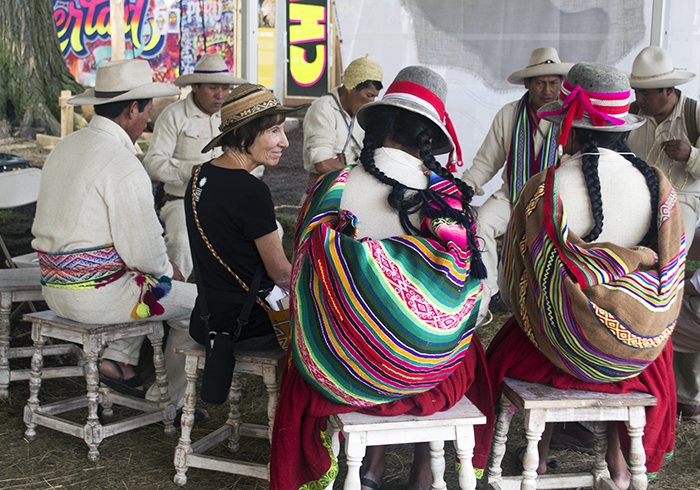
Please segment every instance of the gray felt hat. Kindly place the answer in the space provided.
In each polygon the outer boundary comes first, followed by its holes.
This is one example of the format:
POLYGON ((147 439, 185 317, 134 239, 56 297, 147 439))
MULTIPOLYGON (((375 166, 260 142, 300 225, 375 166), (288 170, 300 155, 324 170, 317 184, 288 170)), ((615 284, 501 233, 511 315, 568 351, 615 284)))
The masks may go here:
POLYGON ((437 141, 433 141, 432 152, 437 155, 447 153, 454 149, 455 145, 446 123, 444 106, 447 94, 447 84, 443 77, 429 68, 421 66, 410 66, 403 69, 398 73, 382 99, 365 105, 358 110, 357 119, 361 127, 365 129, 366 120, 369 113, 379 106, 395 106, 424 116, 436 125, 442 132, 437 141))
MULTIPOLYGON (((539 109, 538 115, 548 121, 556 123, 561 123, 570 111, 578 107, 582 108, 582 118, 574 116, 571 123, 571 127, 610 132, 627 132, 641 126, 647 121, 644 117, 628 113, 629 104, 632 100, 631 90, 628 78, 623 72, 614 67, 602 63, 582 62, 573 66, 567 75, 561 89, 559 100, 548 103, 539 109), (591 115, 598 121, 601 125, 594 124, 591 115), (590 101, 590 106, 586 106, 585 100, 590 101)), ((569 132, 567 127, 561 129, 569 132)))

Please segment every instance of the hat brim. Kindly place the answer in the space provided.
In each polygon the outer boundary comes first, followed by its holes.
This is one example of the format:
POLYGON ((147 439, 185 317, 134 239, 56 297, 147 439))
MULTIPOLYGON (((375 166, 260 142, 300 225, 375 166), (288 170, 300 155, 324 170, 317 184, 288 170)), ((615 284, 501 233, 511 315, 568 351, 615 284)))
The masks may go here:
POLYGON ((566 76, 568 72, 574 65, 573 63, 568 63, 562 62, 560 63, 548 63, 542 64, 516 71, 509 76, 507 80, 510 84, 522 85, 525 79, 542 76, 566 76))
POLYGON ((442 133, 437 141, 433 141, 432 146, 432 154, 437 155, 448 153, 454 149, 454 143, 443 123, 437 118, 426 112, 426 109, 422 106, 409 100, 398 100, 394 99, 388 100, 381 100, 369 103, 363 106, 359 109, 356 117, 358 122, 364 131, 368 114, 375 108, 381 106, 391 106, 401 108, 419 114, 432 122, 440 129, 442 133))
POLYGON ((240 85, 241 84, 248 83, 247 80, 233 76, 229 74, 220 73, 214 74, 203 74, 199 73, 195 74, 191 74, 182 75, 173 81, 175 85, 182 87, 190 85, 203 83, 208 84, 240 85))
POLYGON ((286 114, 309 106, 311 104, 304 104, 292 107, 278 106, 258 112, 251 116, 241 120, 232 125, 211 140, 201 151, 201 153, 206 153, 217 147, 222 145, 221 141, 224 136, 231 132, 252 121, 265 115, 280 114, 286 114))
MULTIPOLYGON (((615 125, 606 121, 606 126, 595 126, 587 115, 584 114, 583 119, 578 120, 574 118, 572 122, 572 127, 606 132, 627 132, 642 126, 646 121, 645 117, 629 113, 621 118, 626 122, 622 125, 615 125)), ((563 103, 559 100, 545 104, 538 110, 538 114, 546 112, 555 111, 560 109, 563 103)), ((542 117, 547 121, 558 124, 564 119, 565 114, 557 114, 542 117)))
POLYGON ((630 86, 634 89, 651 89, 668 88, 687 83, 695 79, 696 74, 690 72, 680 71, 674 71, 674 73, 665 76, 643 79, 641 80, 633 78, 632 74, 628 72, 627 74, 630 82, 630 86))
POLYGON ((95 88, 90 88, 83 93, 68 100, 68 104, 75 105, 101 105, 114 102, 144 99, 150 99, 158 97, 172 96, 181 94, 179 88, 169 84, 153 82, 135 88, 120 95, 111 98, 95 97, 95 88))

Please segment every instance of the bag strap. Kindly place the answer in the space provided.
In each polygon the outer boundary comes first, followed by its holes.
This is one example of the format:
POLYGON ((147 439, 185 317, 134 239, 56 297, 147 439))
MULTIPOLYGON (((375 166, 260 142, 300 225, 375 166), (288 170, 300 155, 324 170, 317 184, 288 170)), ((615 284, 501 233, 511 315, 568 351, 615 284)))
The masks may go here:
POLYGON ((250 297, 250 292, 252 289, 256 302, 268 312, 272 309, 262 299, 258 297, 257 293, 262 275, 263 263, 259 262, 253 277, 253 282, 250 288, 226 263, 217 253, 206 236, 199 220, 196 205, 196 199, 197 195, 196 188, 200 172, 205 163, 196 168, 192 181, 192 205, 194 218, 199 232, 205 244, 212 254, 222 265, 229 272, 233 275, 250 297), (256 286, 255 281, 259 269, 260 271, 260 276, 256 286))
POLYGON ((686 128, 691 145, 694 146, 700 134, 698 131, 697 118, 697 101, 687 96, 684 107, 684 117, 686 128))
POLYGON ((355 116, 352 116, 350 121, 347 120, 346 114, 338 98, 332 92, 328 92, 326 95, 330 96, 336 103, 343 119, 346 125, 348 133, 345 144, 342 151, 344 152, 347 146, 349 141, 352 140, 359 149, 363 147, 357 141, 352 132, 356 120, 355 116))

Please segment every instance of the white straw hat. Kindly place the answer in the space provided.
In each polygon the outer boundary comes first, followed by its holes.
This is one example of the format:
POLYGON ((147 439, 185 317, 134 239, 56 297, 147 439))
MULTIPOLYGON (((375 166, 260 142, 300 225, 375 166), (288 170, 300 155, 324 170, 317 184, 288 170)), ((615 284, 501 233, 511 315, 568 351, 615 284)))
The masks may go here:
POLYGON ((526 68, 515 72, 508 77, 508 82, 518 85, 522 85, 525 79, 542 76, 548 76, 552 75, 565 76, 574 63, 562 63, 555 48, 549 47, 544 47, 533 50, 528 61, 526 68))
POLYGON ((637 56, 634 61, 632 71, 629 75, 630 84, 632 88, 639 89, 644 89, 665 88, 672 87, 692 81, 696 75, 690 72, 684 71, 674 68, 670 55, 666 50, 660 47, 650 46, 643 49, 637 56))
POLYGON ((177 95, 181 92, 177 87, 164 83, 153 82, 150 65, 146 60, 134 59, 127 60, 117 60, 104 63, 97 68, 95 88, 91 88, 67 101, 72 105, 81 105, 85 104, 100 105, 115 102, 177 95))
POLYGON ((239 85, 248 82, 244 79, 235 77, 230 73, 226 64, 221 58, 219 54, 204 54, 196 64, 193 73, 182 75, 175 80, 174 84, 178 86, 184 86, 201 83, 210 84, 239 85))

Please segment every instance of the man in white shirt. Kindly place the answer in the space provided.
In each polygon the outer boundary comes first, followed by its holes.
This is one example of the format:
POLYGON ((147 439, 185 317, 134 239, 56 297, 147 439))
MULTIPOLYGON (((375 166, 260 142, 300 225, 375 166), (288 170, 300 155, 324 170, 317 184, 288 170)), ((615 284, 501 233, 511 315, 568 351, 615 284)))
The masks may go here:
MULTIPOLYGON (((195 166, 220 156, 221 150, 217 148, 204 154, 200 151, 218 133, 221 122, 220 111, 222 103, 228 94, 230 86, 247 82, 231 75, 225 63, 218 54, 204 54, 194 67, 194 73, 180 76, 174 83, 179 86, 191 85, 192 91, 186 98, 168 106, 157 119, 148 152, 143 163, 151 179, 163 182, 166 202, 160 210, 160 216, 165 226, 165 241, 169 258, 178 265, 186 279, 192 271, 192 261, 186 229, 183 196, 195 166)), ((252 173, 258 178, 262 177, 263 167, 252 173)))
MULTIPOLYGON (((171 329, 164 351, 169 381, 169 393, 176 407, 182 406, 186 379, 184 373, 184 356, 173 353, 173 348, 189 340, 189 317, 196 298, 196 286, 186 283, 177 266, 168 260, 161 226, 155 213, 150 179, 136 155, 135 142, 146 126, 152 98, 179 94, 179 90, 171 85, 152 82, 150 66, 146 60, 109 61, 98 68, 95 88, 69 100, 71 104, 94 104, 96 113, 88 127, 72 134, 60 141, 46 159, 32 232, 35 237, 32 244, 39 257, 44 297, 50 308, 58 315, 83 323, 124 323, 146 318, 169 321, 171 329)), ((154 401, 159 400, 159 391, 156 383, 146 392, 135 371, 143 336, 109 343, 104 351, 100 368, 100 380, 120 391, 154 401)))

